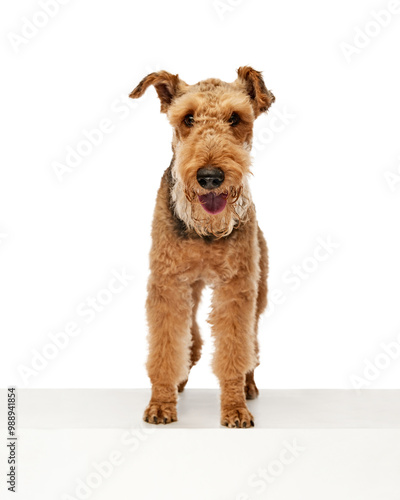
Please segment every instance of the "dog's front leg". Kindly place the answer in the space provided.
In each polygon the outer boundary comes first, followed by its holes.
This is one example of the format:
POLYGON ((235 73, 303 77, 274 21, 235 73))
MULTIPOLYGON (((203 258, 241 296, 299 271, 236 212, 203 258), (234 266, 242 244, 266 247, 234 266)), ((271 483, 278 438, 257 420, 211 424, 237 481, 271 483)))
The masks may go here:
POLYGON ((149 330, 149 354, 147 364, 147 369, 152 385, 152 395, 149 404, 144 413, 144 420, 150 423, 169 423, 177 420, 176 406, 177 402, 177 385, 188 377, 190 362, 190 335, 192 304, 192 292, 189 284, 178 277, 169 277, 152 275, 149 280, 147 301, 146 305, 149 330))
POLYGON ((246 406, 245 395, 245 375, 256 366, 256 358, 254 336, 255 312, 257 291, 255 281, 247 277, 237 277, 215 288, 213 296, 213 308, 210 318, 215 339, 215 353, 213 363, 213 369, 220 381, 221 393, 221 424, 230 427, 249 427, 254 426, 254 419, 246 406))

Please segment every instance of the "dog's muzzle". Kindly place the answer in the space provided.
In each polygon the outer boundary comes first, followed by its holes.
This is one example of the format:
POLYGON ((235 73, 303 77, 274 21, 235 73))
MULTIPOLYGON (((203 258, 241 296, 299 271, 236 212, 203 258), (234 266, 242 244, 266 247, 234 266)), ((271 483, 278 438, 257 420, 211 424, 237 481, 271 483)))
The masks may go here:
MULTIPOLYGON (((211 190, 219 188, 223 182, 225 178, 224 172, 218 168, 210 166, 200 168, 197 172, 197 180, 202 189, 211 190)), ((227 194, 222 194, 216 195, 213 191, 207 194, 199 195, 199 200, 204 210, 208 213, 214 215, 223 211, 227 202, 227 194)))

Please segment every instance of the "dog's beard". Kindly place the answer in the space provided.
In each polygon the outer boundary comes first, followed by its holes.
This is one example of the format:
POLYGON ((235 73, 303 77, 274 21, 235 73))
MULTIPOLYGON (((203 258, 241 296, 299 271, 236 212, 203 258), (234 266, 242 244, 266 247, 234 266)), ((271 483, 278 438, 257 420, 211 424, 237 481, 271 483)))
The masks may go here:
POLYGON ((198 235, 203 237, 212 236, 216 238, 221 238, 229 235, 233 230, 241 224, 246 222, 248 209, 251 204, 251 199, 247 183, 247 181, 237 188, 232 186, 227 189, 215 190, 216 195, 223 195, 226 200, 226 206, 220 213, 210 214, 203 208, 198 196, 205 193, 185 187, 181 181, 175 178, 175 181, 171 191, 171 195, 173 206, 176 216, 184 222, 189 230, 194 230, 198 235))

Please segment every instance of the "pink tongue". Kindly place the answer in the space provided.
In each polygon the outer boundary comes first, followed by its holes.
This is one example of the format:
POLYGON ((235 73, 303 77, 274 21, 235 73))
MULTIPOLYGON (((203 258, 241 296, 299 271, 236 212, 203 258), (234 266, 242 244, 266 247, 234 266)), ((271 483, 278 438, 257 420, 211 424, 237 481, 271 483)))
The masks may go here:
POLYGON ((203 208, 207 213, 212 214, 217 214, 223 211, 225 207, 227 202, 226 198, 227 198, 225 194, 217 195, 213 193, 209 193, 204 195, 199 195, 199 200, 203 208))

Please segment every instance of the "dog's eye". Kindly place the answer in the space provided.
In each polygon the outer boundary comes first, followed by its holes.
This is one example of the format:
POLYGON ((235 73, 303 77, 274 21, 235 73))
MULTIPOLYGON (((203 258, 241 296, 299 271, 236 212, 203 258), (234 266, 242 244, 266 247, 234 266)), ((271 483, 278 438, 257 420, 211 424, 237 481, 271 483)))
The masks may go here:
POLYGON ((194 118, 192 114, 187 114, 184 118, 183 123, 188 127, 192 127, 194 124, 194 118))
POLYGON ((231 127, 233 127, 237 126, 240 122, 240 118, 238 114, 234 112, 233 112, 231 116, 228 121, 229 122, 231 127))

